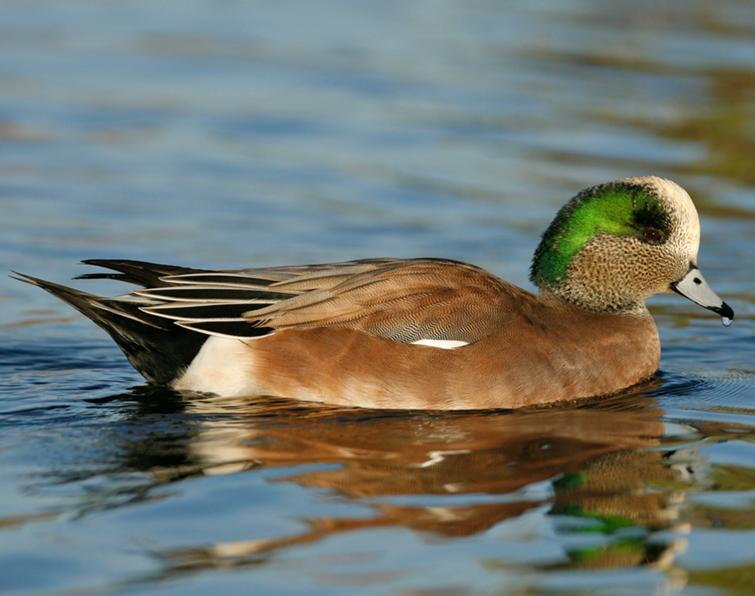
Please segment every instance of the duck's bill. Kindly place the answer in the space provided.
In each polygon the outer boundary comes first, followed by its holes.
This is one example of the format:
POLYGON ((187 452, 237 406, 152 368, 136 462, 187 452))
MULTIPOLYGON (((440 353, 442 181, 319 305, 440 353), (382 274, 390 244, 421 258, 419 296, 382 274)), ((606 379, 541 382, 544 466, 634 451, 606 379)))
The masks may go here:
POLYGON ((731 307, 718 296, 709 286, 699 270, 695 267, 691 267, 687 274, 680 280, 671 284, 672 290, 699 305, 720 315, 725 326, 729 326, 734 318, 734 312, 731 307))

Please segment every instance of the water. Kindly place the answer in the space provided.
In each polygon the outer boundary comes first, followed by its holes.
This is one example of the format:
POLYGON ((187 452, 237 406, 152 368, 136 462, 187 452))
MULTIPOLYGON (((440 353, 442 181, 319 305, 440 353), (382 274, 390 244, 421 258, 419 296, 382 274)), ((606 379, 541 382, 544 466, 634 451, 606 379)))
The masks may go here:
MULTIPOLYGON (((163 593, 246 592, 381 593, 507 593, 528 591, 699 594, 752 591, 755 574, 755 289, 751 264, 755 241, 755 10, 751 2, 513 2, 460 1, 346 2, 56 2, 5 1, 0 20, 0 264, 61 282, 83 271, 79 259, 122 257, 204 266, 249 266, 379 256, 442 256, 471 261, 525 287, 530 255, 555 210, 578 189, 619 176, 653 173, 674 178, 691 191, 701 213, 703 236, 700 265, 711 285, 738 313, 732 326, 675 295, 652 300, 665 348, 659 377, 633 393, 594 404, 538 411, 442 414, 347 411, 275 400, 190 399, 146 386, 102 331, 48 295, 3 276, 0 285, 0 591, 163 593)), ((118 292, 117 283, 81 282, 93 292, 118 292)))

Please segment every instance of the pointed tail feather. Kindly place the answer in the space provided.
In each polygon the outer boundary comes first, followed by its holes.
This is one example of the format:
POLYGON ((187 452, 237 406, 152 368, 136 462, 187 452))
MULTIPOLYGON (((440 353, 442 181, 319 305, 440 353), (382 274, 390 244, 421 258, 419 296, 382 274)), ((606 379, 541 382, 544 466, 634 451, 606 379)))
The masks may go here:
POLYGON ((160 264, 134 260, 122 259, 85 259, 82 263, 112 270, 108 272, 90 273, 79 275, 74 279, 113 279, 146 287, 160 287, 166 284, 159 278, 170 275, 178 275, 204 272, 204 270, 178 266, 160 264))
POLYGON ((168 384, 180 375, 198 352, 206 336, 178 326, 169 320, 153 316, 139 309, 151 303, 147 300, 117 299, 104 298, 28 275, 14 272, 13 278, 40 287, 72 306, 106 331, 118 345, 131 363, 148 381, 159 384, 168 384))

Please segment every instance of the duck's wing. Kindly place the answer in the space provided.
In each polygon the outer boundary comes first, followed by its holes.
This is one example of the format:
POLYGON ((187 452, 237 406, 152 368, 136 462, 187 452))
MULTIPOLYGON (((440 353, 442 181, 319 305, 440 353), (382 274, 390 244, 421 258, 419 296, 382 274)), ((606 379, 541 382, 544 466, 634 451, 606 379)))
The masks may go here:
POLYGON ((356 329, 391 340, 408 343, 424 340, 448 340, 471 343, 489 335, 511 318, 516 309, 534 299, 532 295, 491 275, 482 269, 459 262, 436 259, 374 259, 322 265, 217 271, 197 270, 159 276, 158 284, 132 293, 136 297, 150 302, 141 308, 145 313, 172 319, 179 325, 202 333, 238 337, 259 337, 278 330, 323 327, 342 327, 356 329))
POLYGON ((81 263, 106 268, 110 271, 81 274, 74 279, 112 279, 134 284, 146 288, 154 288, 175 285, 189 285, 197 283, 213 285, 234 285, 234 277, 238 277, 236 283, 246 285, 258 282, 262 286, 277 283, 289 283, 289 287, 302 290, 317 289, 337 284, 345 278, 399 261, 398 259, 369 259, 329 264, 322 264, 259 268, 216 270, 195 268, 124 259, 87 259, 81 263), (292 283, 300 278, 304 281, 299 284, 292 283))
POLYGON ((124 260, 93 260, 86 263, 107 268, 111 271, 79 276, 90 279, 114 279, 142 286, 120 297, 100 297, 24 274, 13 274, 18 279, 41 287, 74 307, 109 333, 137 370, 154 383, 170 383, 187 368, 210 334, 244 339, 261 338, 278 330, 335 327, 356 329, 397 342, 411 343, 426 340, 471 343, 485 337, 525 312, 536 299, 530 294, 500 280, 478 268, 450 261, 426 259, 408 260, 381 259, 321 265, 215 271, 124 260))

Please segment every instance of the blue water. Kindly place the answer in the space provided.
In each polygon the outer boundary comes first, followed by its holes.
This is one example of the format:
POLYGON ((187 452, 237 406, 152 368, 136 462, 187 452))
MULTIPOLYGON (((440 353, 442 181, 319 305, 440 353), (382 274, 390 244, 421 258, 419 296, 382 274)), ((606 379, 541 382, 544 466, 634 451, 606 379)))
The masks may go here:
MULTIPOLYGON (((277 400, 198 399, 148 387, 102 331, 45 293, 2 276, 0 284, 0 591, 24 593, 203 593, 209 591, 275 593, 581 593, 748 593, 755 584, 755 286, 751 264, 755 243, 755 6, 749 2, 513 2, 464 1, 312 2, 65 2, 4 1, 0 16, 0 265, 62 282, 86 270, 76 262, 85 258, 130 258, 213 267, 319 262, 377 256, 439 256, 471 261, 525 287, 530 256, 555 210, 582 187, 624 176, 651 173, 674 178, 690 191, 700 211, 703 234, 700 265, 710 283, 738 313, 732 328, 676 295, 651 300, 665 348, 659 377, 637 392, 596 403, 533 412, 440 414, 349 411, 277 400)), ((124 291, 114 282, 80 282, 95 294, 124 291)))

